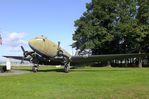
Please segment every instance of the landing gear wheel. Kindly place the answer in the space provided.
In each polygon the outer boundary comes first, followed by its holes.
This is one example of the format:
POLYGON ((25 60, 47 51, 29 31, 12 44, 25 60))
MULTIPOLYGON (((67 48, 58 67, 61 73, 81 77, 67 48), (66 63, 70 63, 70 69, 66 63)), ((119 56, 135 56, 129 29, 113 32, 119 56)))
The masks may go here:
POLYGON ((68 73, 70 69, 70 65, 67 63, 64 67, 64 72, 67 73, 68 73))
POLYGON ((37 66, 33 66, 32 68, 32 72, 38 72, 38 67, 37 66))
POLYGON ((70 62, 69 57, 68 57, 64 55, 63 56, 64 69, 64 72, 67 73, 69 72, 70 68, 70 62))

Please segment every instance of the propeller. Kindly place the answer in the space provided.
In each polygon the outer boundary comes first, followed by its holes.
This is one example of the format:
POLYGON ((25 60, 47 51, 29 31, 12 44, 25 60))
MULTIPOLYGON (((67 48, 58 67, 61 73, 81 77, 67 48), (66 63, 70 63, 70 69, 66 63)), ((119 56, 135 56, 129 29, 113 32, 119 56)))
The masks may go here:
POLYGON ((23 56, 24 56, 21 61, 21 64, 24 63, 24 58, 25 58, 31 53, 27 51, 26 52, 23 46, 21 46, 21 48, 23 52, 23 56))
POLYGON ((58 41, 58 52, 60 49, 60 41, 58 41))
MULTIPOLYGON (((26 58, 30 58, 33 62, 34 59, 34 62, 36 58, 37 60, 38 56, 34 51, 25 51, 24 47, 22 45, 21 48, 23 52, 23 56, 24 56, 21 61, 21 63, 24 63, 24 59, 26 58)), ((36 62, 37 64, 37 61, 36 62)))
POLYGON ((23 57, 20 63, 21 64, 25 63, 24 62, 24 60, 23 57))
POLYGON ((25 50, 23 46, 21 46, 22 51, 25 52, 25 50))
POLYGON ((23 52, 24 57, 27 57, 28 53, 29 54, 27 50, 26 52, 23 46, 21 46, 21 48, 23 52))
POLYGON ((63 51, 61 49, 60 45, 60 41, 58 41, 58 47, 57 52, 57 56, 63 56, 63 51))

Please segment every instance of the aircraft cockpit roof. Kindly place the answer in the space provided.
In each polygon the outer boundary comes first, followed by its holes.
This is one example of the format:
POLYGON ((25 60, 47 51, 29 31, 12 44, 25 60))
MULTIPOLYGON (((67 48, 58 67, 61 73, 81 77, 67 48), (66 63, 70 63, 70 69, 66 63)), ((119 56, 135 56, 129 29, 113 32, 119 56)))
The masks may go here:
POLYGON ((42 35, 35 38, 36 39, 48 39, 44 36, 42 35))

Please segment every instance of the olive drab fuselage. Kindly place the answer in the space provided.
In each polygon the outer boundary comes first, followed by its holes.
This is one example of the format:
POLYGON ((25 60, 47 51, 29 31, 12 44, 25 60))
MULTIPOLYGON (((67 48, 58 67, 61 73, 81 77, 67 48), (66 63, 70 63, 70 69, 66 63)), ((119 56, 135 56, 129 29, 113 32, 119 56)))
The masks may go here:
MULTIPOLYGON (((58 47, 58 45, 53 42, 42 36, 38 37, 37 37, 28 41, 30 47, 37 53, 46 57, 47 57, 51 58, 57 55, 58 47)), ((65 55, 68 55, 66 56, 71 57, 71 55, 63 49, 61 49, 65 55)))

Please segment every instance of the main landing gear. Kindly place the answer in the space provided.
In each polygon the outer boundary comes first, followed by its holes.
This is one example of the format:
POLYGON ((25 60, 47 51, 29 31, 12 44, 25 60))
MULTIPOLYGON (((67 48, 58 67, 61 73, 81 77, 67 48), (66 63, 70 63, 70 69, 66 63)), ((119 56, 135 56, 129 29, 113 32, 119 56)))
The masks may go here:
POLYGON ((65 65, 64 63, 64 72, 67 73, 69 72, 70 68, 70 63, 66 63, 65 65))
POLYGON ((70 61, 68 57, 66 56, 63 57, 64 61, 64 72, 67 73, 69 72, 70 68, 70 61))
POLYGON ((63 50, 61 50, 60 46, 60 42, 58 42, 57 56, 62 58, 62 59, 64 66, 64 72, 67 73, 69 72, 70 68, 70 60, 68 56, 64 55, 63 50))
POLYGON ((32 68, 32 72, 38 72, 38 69, 39 65, 35 64, 34 64, 32 68))

